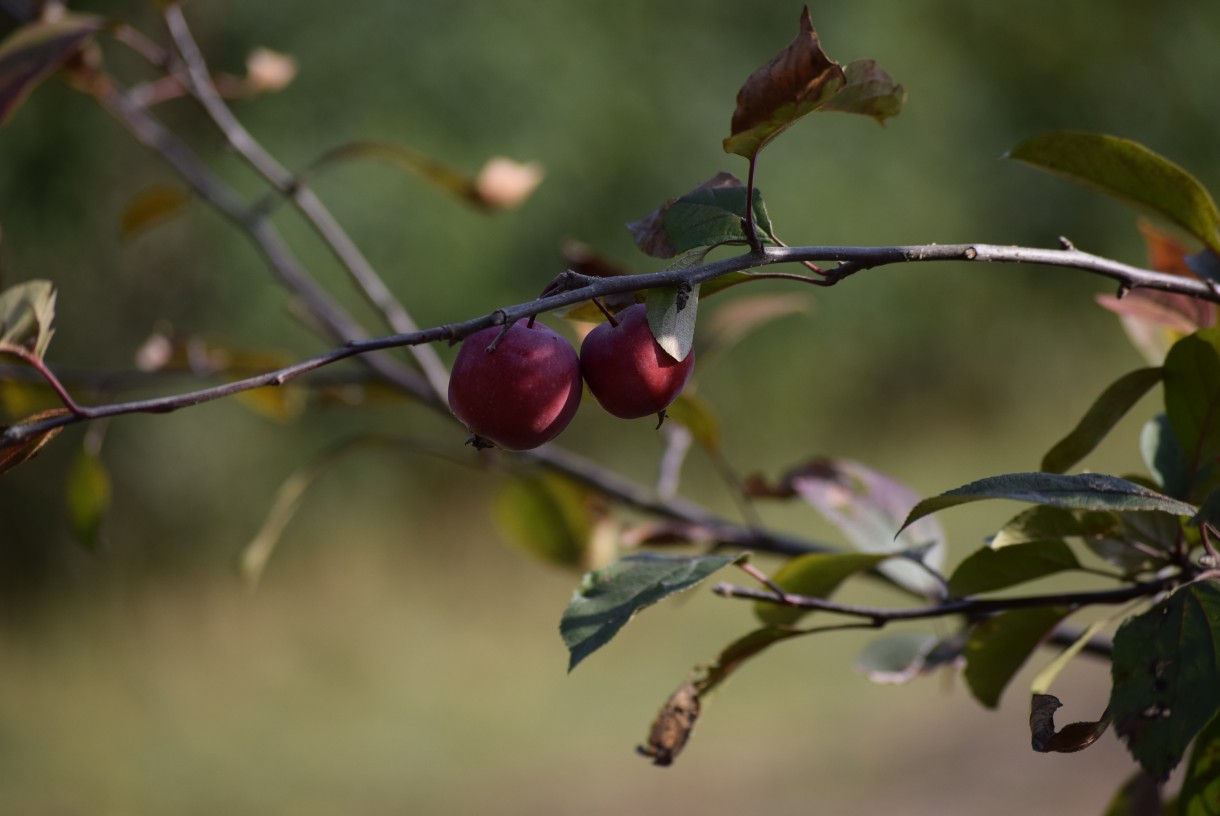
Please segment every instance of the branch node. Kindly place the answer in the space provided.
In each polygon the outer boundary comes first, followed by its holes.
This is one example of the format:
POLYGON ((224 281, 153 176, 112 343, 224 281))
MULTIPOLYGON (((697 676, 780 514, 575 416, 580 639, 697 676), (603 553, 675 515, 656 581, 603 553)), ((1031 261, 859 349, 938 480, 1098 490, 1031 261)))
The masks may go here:
POLYGON ((976 260, 978 257, 978 252, 976 248, 972 246, 965 248, 962 254, 963 258, 967 260, 976 260))
POLYGON ((1058 240, 1060 248, 1065 251, 1076 251, 1076 247, 1072 241, 1065 236, 1059 236, 1058 240))

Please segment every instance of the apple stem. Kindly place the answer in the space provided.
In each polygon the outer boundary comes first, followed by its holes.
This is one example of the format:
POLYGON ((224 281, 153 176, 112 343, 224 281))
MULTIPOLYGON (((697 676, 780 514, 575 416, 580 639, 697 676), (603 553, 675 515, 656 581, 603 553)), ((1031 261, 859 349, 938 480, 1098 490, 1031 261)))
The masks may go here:
POLYGON ((603 314, 612 328, 616 328, 619 324, 618 321, 602 302, 599 298, 591 298, 592 302, 603 314))

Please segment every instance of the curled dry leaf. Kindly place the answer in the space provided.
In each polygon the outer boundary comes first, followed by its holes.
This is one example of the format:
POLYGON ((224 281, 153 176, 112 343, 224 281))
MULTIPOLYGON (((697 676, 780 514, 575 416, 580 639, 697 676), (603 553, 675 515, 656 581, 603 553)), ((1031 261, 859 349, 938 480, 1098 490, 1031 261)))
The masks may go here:
POLYGON ((541 182, 545 174, 541 164, 534 162, 521 163, 504 157, 492 157, 481 169, 475 180, 475 190, 482 203, 495 209, 509 209, 517 207, 527 199, 541 182))
POLYGON ((788 46, 748 78, 738 93, 736 109, 731 121, 731 135, 722 143, 726 152, 752 158, 772 139, 801 117, 823 105, 837 94, 847 81, 843 69, 823 52, 807 6, 802 10, 799 33, 788 46))
POLYGON ((692 683, 686 682, 670 697, 658 713, 652 724, 647 743, 636 748, 639 753, 652 759, 655 766, 669 766, 686 744, 699 716, 701 707, 699 693, 692 683))
POLYGON ((1031 701, 1030 725, 1031 733, 1031 744, 1034 751, 1044 753, 1066 753, 1080 751, 1090 746, 1103 734, 1110 724, 1110 717, 1108 711, 1097 721, 1072 723, 1057 731, 1054 722, 1054 713, 1063 705, 1057 697, 1047 694, 1033 694, 1031 701))

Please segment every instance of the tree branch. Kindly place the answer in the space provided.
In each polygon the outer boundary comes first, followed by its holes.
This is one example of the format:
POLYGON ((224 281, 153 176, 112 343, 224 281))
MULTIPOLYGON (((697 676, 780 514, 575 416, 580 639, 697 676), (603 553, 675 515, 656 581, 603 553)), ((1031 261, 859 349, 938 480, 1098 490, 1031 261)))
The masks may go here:
POLYGON ((769 603, 796 608, 830 612, 853 617, 865 618, 880 626, 890 622, 936 618, 954 615, 987 615, 1009 610, 1058 606, 1075 607, 1100 604, 1119 604, 1141 598, 1154 596, 1180 583, 1181 576, 1171 576, 1152 582, 1138 582, 1118 589, 1002 598, 971 598, 952 600, 928 606, 897 609, 842 604, 815 597, 748 588, 726 583, 717 584, 712 591, 725 598, 738 598, 769 603))
MULTIPOLYGON (((187 86, 234 149, 279 192, 290 199, 323 240, 366 298, 383 316, 390 329, 400 335, 418 331, 418 325, 385 284, 381 277, 315 193, 283 166, 255 140, 227 106, 213 82, 202 54, 191 33, 179 4, 169 4, 163 13, 167 29, 183 61, 187 86)), ((412 346, 411 349, 437 400, 447 402, 448 371, 434 350, 426 346, 412 346)))
MULTIPOLYGON (((92 417, 151 412, 165 412, 261 387, 280 385, 305 373, 354 356, 392 348, 459 340, 477 331, 607 295, 709 280, 722 275, 774 264, 834 259, 852 265, 852 271, 899 263, 946 261, 1036 264, 1075 268, 1117 280, 1127 289, 1150 288, 1220 302, 1220 293, 1203 281, 1138 268, 1073 249, 1045 249, 977 244, 922 246, 864 247, 767 247, 762 258, 749 253, 685 269, 675 269, 646 274, 600 278, 567 273, 559 277, 571 288, 464 321, 386 337, 351 340, 344 346, 293 365, 231 383, 172 396, 89 408, 92 417)), ((325 315, 327 324, 341 331, 357 332, 353 322, 300 270, 272 226, 261 219, 234 218, 247 231, 288 285, 303 294, 315 314, 325 315)), ((183 174, 204 197, 228 215, 232 206, 227 189, 190 155, 181 161, 188 172, 183 174)), ((9 426, 0 436, 0 447, 8 447, 57 426, 80 422, 85 417, 74 415, 9 426)), ((172 162, 183 145, 157 125, 151 136, 172 162)), ((409 371, 396 370, 387 376, 423 399, 429 392, 409 371)), ((112 94, 121 111, 144 131, 153 121, 143 110, 126 105, 123 95, 112 94)), ((845 279, 834 269, 827 274, 831 284, 845 279)))

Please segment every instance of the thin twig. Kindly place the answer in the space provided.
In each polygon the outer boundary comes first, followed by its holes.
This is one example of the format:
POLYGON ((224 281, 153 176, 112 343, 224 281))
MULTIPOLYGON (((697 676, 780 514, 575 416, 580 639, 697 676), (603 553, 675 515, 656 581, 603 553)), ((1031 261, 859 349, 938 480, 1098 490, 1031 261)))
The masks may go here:
MULTIPOLYGON (((187 145, 132 99, 116 83, 98 83, 93 92, 100 103, 129 129, 138 141, 160 154, 200 197, 237 226, 251 239, 267 264, 283 284, 304 302, 312 315, 333 339, 343 343, 367 337, 367 333, 335 300, 307 274, 274 225, 263 217, 249 215, 242 201, 228 185, 211 171, 187 145)), ((365 360, 367 364, 391 382, 422 399, 429 399, 429 386, 412 370, 390 358, 380 356, 365 360)))
POLYGON ((728 598, 737 598, 774 603, 795 608, 824 611, 885 623, 893 621, 935 618, 957 615, 977 616, 1015 609, 1067 606, 1071 607, 1099 604, 1117 604, 1158 594, 1180 582, 1180 576, 1172 576, 1154 582, 1134 583, 1120 589, 999 598, 969 598, 921 607, 890 609, 837 603, 820 598, 784 593, 780 597, 771 591, 762 591, 725 583, 718 584, 712 589, 716 594, 728 598))
MULTIPOLYGON (((283 166, 253 138, 228 107, 213 82, 202 54, 191 32, 179 5, 170 3, 164 11, 164 18, 170 35, 183 61, 190 89, 234 149, 281 193, 292 200, 297 208, 318 233, 370 303, 383 315, 390 329, 399 334, 415 332, 418 326, 401 302, 396 298, 370 263, 315 193, 283 166)), ((411 349, 436 398, 443 403, 447 397, 448 371, 433 348, 415 345, 411 349)))

